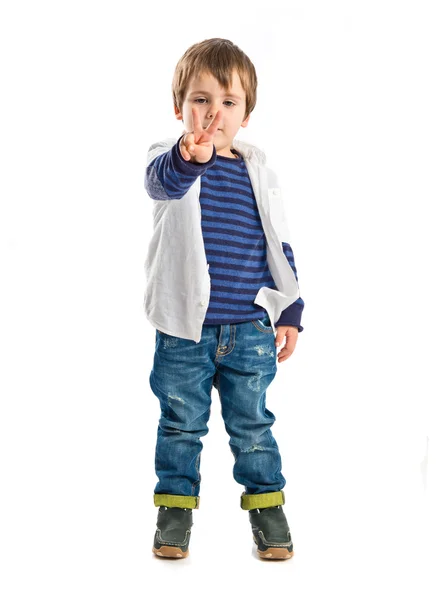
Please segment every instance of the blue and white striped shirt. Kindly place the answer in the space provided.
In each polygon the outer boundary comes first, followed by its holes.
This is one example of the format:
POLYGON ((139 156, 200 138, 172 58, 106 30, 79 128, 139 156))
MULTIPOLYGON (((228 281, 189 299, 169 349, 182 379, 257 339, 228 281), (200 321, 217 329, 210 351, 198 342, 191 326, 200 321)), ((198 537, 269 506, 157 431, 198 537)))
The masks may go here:
MULTIPOLYGON (((179 149, 181 136, 170 150, 156 157, 147 167, 145 177, 145 187, 149 195, 156 199, 175 200, 182 198, 200 175, 201 179, 200 201, 201 213, 201 226, 211 282, 210 300, 203 324, 211 325, 236 323, 263 318, 267 313, 262 307, 254 303, 258 290, 264 286, 277 289, 267 264, 266 240, 246 165, 240 153, 233 149, 237 159, 217 155, 215 148, 210 161, 201 165, 184 160, 179 149)), ((300 332, 304 329, 300 324, 304 301, 299 297, 293 304, 283 310, 275 326, 288 325, 297 327, 300 332)), ((298 281, 292 248, 289 243, 282 242, 283 251, 298 281)))

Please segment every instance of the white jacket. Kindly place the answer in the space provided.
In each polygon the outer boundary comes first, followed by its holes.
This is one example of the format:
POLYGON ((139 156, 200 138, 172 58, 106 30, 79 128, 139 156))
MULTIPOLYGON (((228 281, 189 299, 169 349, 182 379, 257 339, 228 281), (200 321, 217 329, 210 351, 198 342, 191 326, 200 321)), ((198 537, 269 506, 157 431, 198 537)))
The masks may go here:
MULTIPOLYGON (((200 342, 202 329, 210 297, 210 278, 201 225, 200 192, 200 175, 185 194, 181 199, 161 200, 153 199, 153 234, 150 240, 147 257, 144 265, 147 281, 144 303, 146 317, 155 328, 170 335, 200 342)), ((262 286, 253 301, 268 312, 275 333, 274 323, 279 319, 281 312, 300 297, 298 282, 282 248, 282 242, 291 243, 284 211, 282 193, 275 173, 266 164, 266 157, 263 151, 249 143, 234 139, 232 145, 242 156, 246 165, 257 204, 267 244, 267 262, 277 290, 262 286)), ((155 158, 174 146, 178 139, 168 138, 150 146, 147 158, 147 166, 155 158)))

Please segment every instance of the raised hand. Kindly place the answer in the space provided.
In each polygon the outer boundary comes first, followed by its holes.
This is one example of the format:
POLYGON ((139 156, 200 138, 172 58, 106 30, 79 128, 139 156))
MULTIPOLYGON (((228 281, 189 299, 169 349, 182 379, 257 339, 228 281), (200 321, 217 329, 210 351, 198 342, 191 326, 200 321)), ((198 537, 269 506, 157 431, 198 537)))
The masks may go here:
POLYGON ((217 131, 220 122, 222 118, 222 111, 218 111, 206 129, 202 128, 199 112, 196 106, 192 106, 192 119, 193 131, 185 134, 180 143, 180 151, 184 159, 191 162, 204 163, 209 161, 213 153, 213 139, 217 131))

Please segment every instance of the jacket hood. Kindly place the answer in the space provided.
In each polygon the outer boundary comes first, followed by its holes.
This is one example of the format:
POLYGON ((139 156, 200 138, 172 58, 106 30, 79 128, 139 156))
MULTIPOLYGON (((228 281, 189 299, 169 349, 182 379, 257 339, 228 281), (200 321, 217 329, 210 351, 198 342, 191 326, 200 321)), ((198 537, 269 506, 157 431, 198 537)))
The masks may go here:
MULTIPOLYGON (((244 158, 262 165, 266 165, 266 156, 264 152, 256 146, 247 142, 234 138, 232 144, 233 148, 239 152, 244 158)), ((176 144, 182 134, 176 138, 166 138, 151 145, 148 152, 148 163, 150 154, 153 150, 157 150, 156 155, 159 149, 163 148, 167 151, 176 144)))

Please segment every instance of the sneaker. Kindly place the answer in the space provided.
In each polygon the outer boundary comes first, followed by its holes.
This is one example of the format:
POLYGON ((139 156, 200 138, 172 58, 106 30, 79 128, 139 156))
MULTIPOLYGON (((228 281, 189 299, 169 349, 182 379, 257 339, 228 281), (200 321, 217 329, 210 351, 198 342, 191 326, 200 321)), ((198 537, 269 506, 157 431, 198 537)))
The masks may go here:
POLYGON ((154 554, 161 557, 178 558, 184 558, 188 556, 189 552, 188 548, 193 521, 192 518, 192 509, 160 506, 157 521, 157 529, 155 534, 154 543, 152 550, 154 554))
POLYGON ((294 555, 293 546, 287 520, 282 506, 277 506, 268 508, 249 510, 249 516, 254 540, 257 546, 257 552, 260 557, 266 559, 289 559, 294 555))

